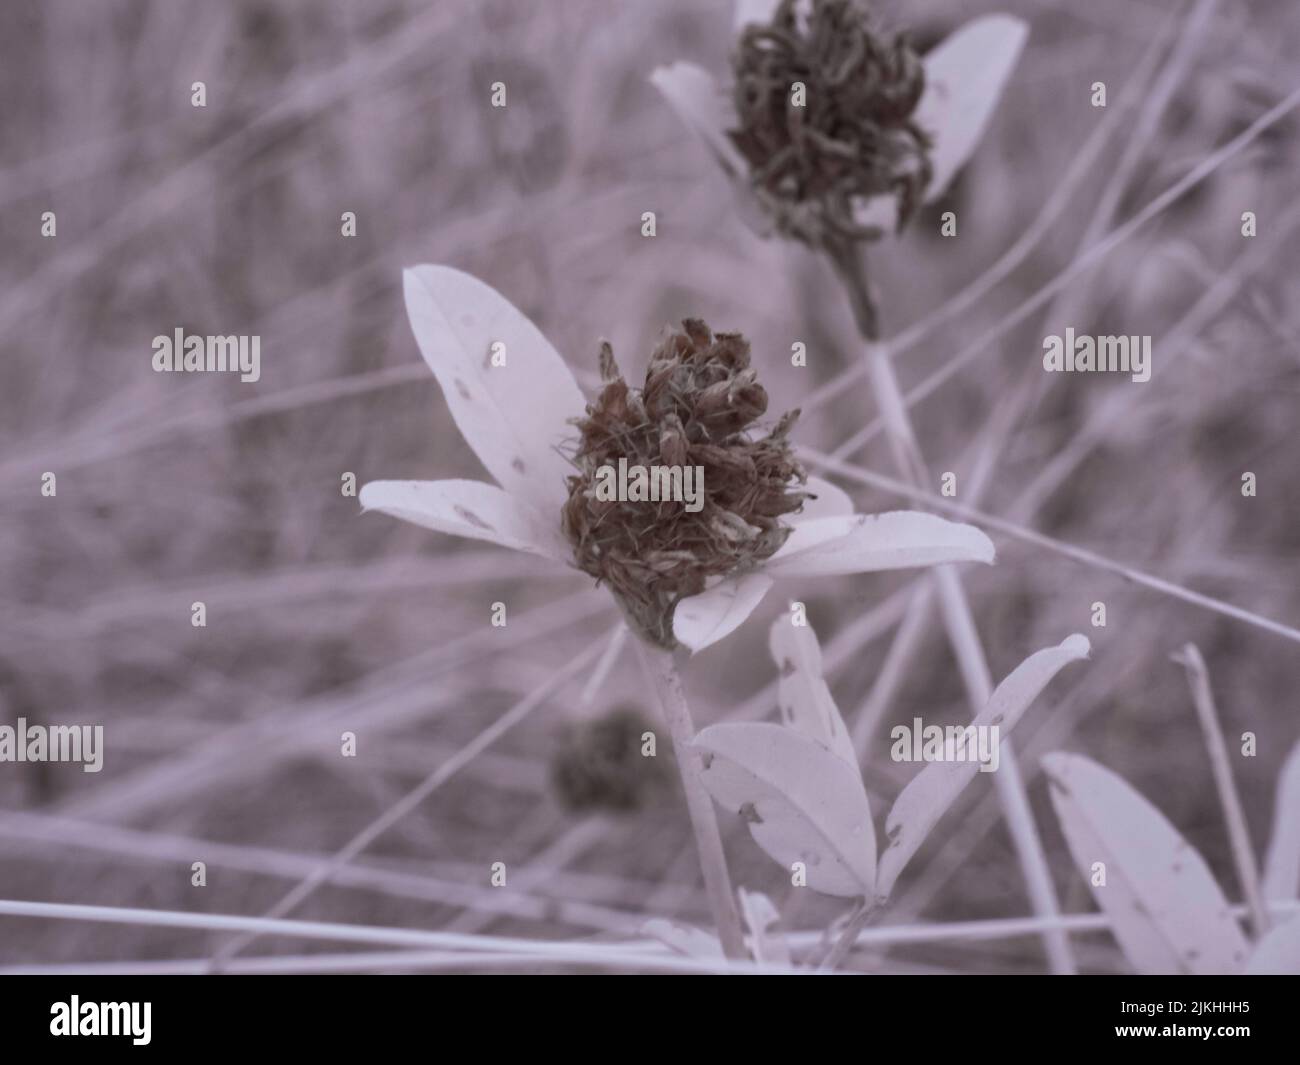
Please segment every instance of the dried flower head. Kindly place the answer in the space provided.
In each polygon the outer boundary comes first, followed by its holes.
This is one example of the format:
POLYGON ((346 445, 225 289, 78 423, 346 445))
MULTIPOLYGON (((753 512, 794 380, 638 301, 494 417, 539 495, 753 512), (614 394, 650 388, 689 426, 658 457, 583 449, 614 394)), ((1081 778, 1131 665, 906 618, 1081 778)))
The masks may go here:
POLYGON ((561 745, 553 757, 550 768, 551 781, 563 806, 572 811, 610 810, 615 811, 632 811, 641 807, 650 793, 668 777, 663 759, 642 756, 643 735, 654 727, 635 706, 624 705, 615 707, 596 719, 569 725, 564 732, 561 745))
POLYGON ((768 396, 750 365, 749 344, 740 334, 714 333, 699 319, 687 319, 661 342, 650 358, 643 389, 630 388, 620 373, 608 342, 601 345, 600 363, 605 386, 584 417, 574 420, 582 435, 573 461, 579 472, 568 479, 569 497, 563 508, 563 532, 572 546, 577 567, 608 584, 637 633, 660 647, 674 648, 673 613, 679 600, 703 592, 710 577, 744 572, 776 553, 792 531, 779 518, 799 510, 810 494, 793 487, 807 480, 787 440, 798 411, 785 414, 767 436, 752 439, 749 429, 767 410, 768 396), (622 458, 628 467, 701 467, 704 501, 694 512, 681 499, 641 500, 599 498, 595 487, 599 470, 617 466, 622 458))
POLYGON ((780 0, 770 24, 750 24, 742 31, 734 58, 734 103, 738 125, 728 135, 748 164, 755 193, 781 233, 820 248, 829 240, 874 239, 882 235, 879 226, 864 222, 861 211, 873 197, 892 196, 897 204, 897 229, 913 215, 931 181, 930 139, 914 119, 926 82, 925 66, 900 35, 889 39, 873 31, 866 9, 856 0, 812 0, 810 13, 801 18, 796 12, 796 0, 780 0), (795 85, 804 86, 802 101, 795 98, 795 85))
POLYGON ((369 481, 359 492, 360 505, 428 528, 568 563, 608 582, 636 631, 668 649, 679 644, 699 652, 738 628, 780 579, 839 576, 963 561, 993 562, 995 546, 981 530, 923 513, 858 514, 844 490, 801 470, 786 438, 798 412, 785 415, 766 438, 753 440, 748 433, 767 408, 767 396, 749 365, 748 345, 738 334, 713 335, 702 322, 688 321, 654 352, 642 390, 628 389, 606 344, 601 361, 606 384, 596 403, 588 404, 561 356, 530 321, 490 286, 452 267, 425 264, 405 271, 404 290, 413 332, 461 433, 493 480, 369 481), (608 502, 591 490, 598 471, 621 460, 637 464, 703 467, 703 485, 683 500, 608 502), (496 366, 485 355, 499 346, 510 353, 508 365, 496 366), (581 429, 577 458, 572 456, 575 424, 581 429))

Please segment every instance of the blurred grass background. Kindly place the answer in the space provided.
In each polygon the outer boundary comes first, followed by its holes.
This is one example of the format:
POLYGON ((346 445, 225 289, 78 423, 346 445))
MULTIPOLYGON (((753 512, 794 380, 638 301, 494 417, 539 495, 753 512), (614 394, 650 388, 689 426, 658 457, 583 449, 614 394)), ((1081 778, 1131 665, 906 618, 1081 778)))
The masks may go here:
MULTIPOLYGON (((801 249, 757 240, 729 206, 729 189, 645 78, 656 65, 687 57, 725 75, 731 9, 727 3, 265 2, 11 0, 0 8, 0 334, 6 378, 0 393, 0 721, 104 724, 107 764, 97 776, 67 765, 0 765, 0 897, 259 914, 313 867, 615 622, 614 607, 579 574, 359 512, 339 479, 482 477, 412 341, 401 300, 401 266, 445 261, 487 280, 533 318, 590 388, 602 335, 635 376, 663 325, 690 314, 749 336, 775 412, 797 405, 857 362, 857 338, 828 270, 801 249), (262 380, 153 374, 150 341, 175 329, 262 336, 262 380), (208 861, 208 887, 190 886, 190 862, 208 861), (341 731, 357 733, 358 757, 339 757, 341 731), (492 602, 508 603, 508 627, 489 627, 492 602), (508 108, 488 106, 495 80, 508 84, 508 108), (41 212, 57 212, 57 237, 41 237, 41 212), (340 236, 341 212, 357 213, 357 237, 340 236), (808 367, 790 366, 792 342, 807 343, 808 367), (57 473, 57 498, 40 496, 42 472, 57 473), (207 628, 189 625, 195 600, 208 604, 207 628), (657 212, 657 237, 639 235, 645 210, 657 212), (191 107, 191 82, 202 80, 208 106, 191 107)), ((1054 314, 1032 313, 913 411, 931 469, 967 475, 998 402, 1040 371, 1041 337, 1064 331, 1153 335, 1152 383, 1111 376, 1043 380, 995 466, 983 507, 1277 621, 1300 622, 1300 343, 1297 339, 1297 121, 1285 117, 1073 284, 1054 314), (1162 338, 1226 275, 1241 278, 1230 298, 1173 349, 1162 338), (1023 488, 1088 435, 1076 466, 1018 513, 1023 488), (1260 236, 1241 238, 1243 210, 1257 212, 1260 236), (1244 470, 1258 474, 1257 498, 1239 493, 1244 470)), ((1031 38, 983 145, 947 197, 870 255, 887 334, 923 320, 999 258, 1073 174, 1079 178, 1044 237, 995 289, 897 358, 905 387, 916 384, 1069 266, 1111 174, 1136 150, 1113 220, 1118 225, 1294 89, 1300 21, 1288 0, 1217 5, 1148 136, 1132 135, 1192 11, 1190 2, 947 2, 876 5, 925 48, 974 15, 1004 9, 1028 19, 1031 38), (1080 151, 1129 85, 1137 90, 1092 164, 1079 170, 1080 151), (959 237, 939 237, 942 210, 958 212, 959 237), (1092 82, 1106 81, 1109 107, 1090 106, 1092 82)), ((1093 660, 1054 685, 1015 734, 1064 907, 1092 909, 1055 826, 1036 758, 1061 746, 1087 753, 1126 777, 1203 851, 1231 898, 1241 898, 1184 674, 1168 655, 1190 639, 1205 653, 1231 751, 1253 730, 1260 753, 1234 761, 1256 849, 1267 844, 1277 767, 1298 736, 1296 644, 998 537, 999 565, 967 576, 994 675, 1075 630, 1093 638, 1093 660), (1107 603, 1107 627, 1089 626, 1094 601, 1107 603)), ((634 930, 644 915, 709 920, 678 786, 648 787, 634 812, 572 812, 559 802, 550 769, 580 724, 629 703, 654 720, 633 655, 624 653, 588 704, 580 675, 355 861, 356 881, 322 888, 299 916, 562 939, 634 930), (490 862, 507 862, 510 889, 488 888, 490 862)), ((765 624, 791 597, 803 600, 825 645, 867 615, 876 630, 842 645, 830 682, 847 716, 867 697, 913 577, 902 575, 785 586, 738 635, 694 661, 686 679, 700 725, 741 708, 772 714, 765 624)), ((891 920, 1016 916, 1030 912, 992 789, 980 778, 905 876, 891 920)), ((206 956, 215 939, 173 930, 0 918, 0 965, 206 956)), ((941 628, 930 621, 919 661, 888 708, 866 773, 879 818, 911 771, 886 759, 889 722, 964 720, 962 690, 941 628)), ((1039 943, 1028 938, 901 947, 876 961, 884 970, 1042 971, 1039 943)), ((819 928, 843 908, 794 891, 734 817, 722 816, 735 882, 771 893, 790 928, 819 928)), ((796 440, 829 451, 875 416, 860 382, 801 421, 796 440)), ((1106 934, 1076 938, 1082 964, 1101 972, 1125 967, 1106 934)), ((861 510, 893 509, 898 500, 847 485, 861 510)), ((855 459, 888 472, 883 439, 855 459)), ((254 952, 305 949, 269 939, 254 952)))

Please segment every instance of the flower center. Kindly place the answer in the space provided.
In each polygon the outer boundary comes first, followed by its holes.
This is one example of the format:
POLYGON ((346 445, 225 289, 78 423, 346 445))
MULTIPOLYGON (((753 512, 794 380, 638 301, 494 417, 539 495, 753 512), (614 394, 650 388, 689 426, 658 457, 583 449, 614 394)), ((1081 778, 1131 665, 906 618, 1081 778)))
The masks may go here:
POLYGON ((772 555, 792 531, 779 517, 799 510, 809 494, 796 487, 807 478, 786 439, 799 411, 787 413, 767 436, 752 439, 749 429, 767 410, 768 397, 750 364, 748 341, 738 334, 713 334, 704 322, 690 318, 666 336, 652 354, 642 389, 628 388, 607 342, 601 345, 600 364, 605 386, 584 417, 574 421, 581 435, 573 463, 579 472, 568 479, 569 497, 562 510, 562 526, 580 569, 608 585, 639 635, 660 647, 673 648, 672 615, 679 600, 705 591, 709 578, 746 571, 772 555), (626 471, 649 471, 639 490, 626 471), (657 490, 681 484, 685 491, 657 490))

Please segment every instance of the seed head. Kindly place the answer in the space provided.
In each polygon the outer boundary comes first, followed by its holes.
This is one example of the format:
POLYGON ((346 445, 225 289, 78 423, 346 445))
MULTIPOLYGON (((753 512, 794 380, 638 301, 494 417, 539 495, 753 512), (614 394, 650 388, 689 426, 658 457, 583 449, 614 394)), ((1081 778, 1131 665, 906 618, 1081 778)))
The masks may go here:
POLYGON ((738 333, 713 334, 704 322, 690 318, 666 336, 652 354, 642 389, 630 389, 619 370, 609 343, 602 343, 599 360, 605 388, 583 418, 574 420, 581 434, 573 464, 579 472, 568 479, 569 497, 562 511, 562 526, 579 568, 609 586, 636 632, 651 643, 671 650, 677 644, 672 634, 672 615, 680 599, 704 592, 708 578, 744 572, 774 554, 792 531, 778 519, 799 509, 809 494, 796 488, 807 479, 786 438, 799 412, 786 413, 767 436, 751 440, 750 428, 767 410, 768 396, 750 365, 748 342, 738 333), (597 471, 606 466, 617 468, 621 457, 632 466, 703 467, 703 506, 692 513, 685 500, 612 500, 596 497, 597 471))
POLYGON ((819 248, 831 240, 879 238, 879 228, 855 220, 854 205, 887 194, 895 198, 899 230, 911 218, 931 177, 930 140, 912 119, 926 82, 921 59, 900 36, 890 39, 874 32, 860 0, 813 0, 807 18, 796 16, 796 0, 781 0, 770 24, 750 24, 743 32, 733 59, 735 108, 740 125, 728 135, 749 164, 754 191, 781 233, 819 248), (804 106, 794 105, 794 83, 805 85, 804 106))
POLYGON ((636 707, 628 705, 613 708, 599 718, 568 726, 551 761, 550 777, 561 803, 571 811, 611 810, 619 812, 637 810, 666 777, 663 759, 642 756, 643 733, 654 728, 636 707))

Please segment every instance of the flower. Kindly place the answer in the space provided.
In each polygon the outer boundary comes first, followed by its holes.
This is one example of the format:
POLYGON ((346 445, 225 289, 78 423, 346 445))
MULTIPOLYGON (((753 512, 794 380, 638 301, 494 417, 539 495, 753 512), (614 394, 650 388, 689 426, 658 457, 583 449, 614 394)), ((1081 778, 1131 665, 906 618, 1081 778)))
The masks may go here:
POLYGON ((577 567, 608 582, 636 634, 660 647, 686 646, 695 652, 726 636, 743 622, 779 578, 840 575, 971 560, 992 563, 995 549, 982 530, 924 513, 855 514, 847 494, 824 480, 803 474, 784 440, 793 419, 782 420, 765 439, 752 440, 746 428, 766 410, 767 398, 748 363, 748 344, 734 334, 714 333, 694 320, 666 339, 650 362, 645 388, 632 391, 621 379, 607 345, 602 360, 606 388, 588 405, 563 359, 529 319, 487 284, 448 266, 422 265, 403 272, 407 312, 421 353, 438 380, 458 429, 497 483, 463 480, 369 482, 361 488, 360 505, 439 531, 496 543, 577 567), (629 461, 688 460, 705 467, 703 508, 694 514, 677 504, 633 502, 642 515, 634 522, 626 502, 616 508, 622 527, 613 541, 620 554, 606 573, 592 549, 590 522, 598 516, 588 482, 596 463, 622 457, 629 461), (637 535, 650 538, 641 557, 630 546, 637 535), (735 541, 723 548, 721 525, 735 541))
POLYGON ((650 358, 643 389, 628 388, 606 343, 599 356, 606 385, 577 427, 582 431, 575 459, 580 474, 568 478, 569 498, 562 511, 564 533, 573 547, 577 567, 608 585, 638 630, 660 647, 673 647, 672 615, 679 600, 703 592, 708 578, 748 570, 777 552, 792 531, 781 516, 799 512, 810 493, 794 490, 807 479, 786 438, 799 412, 786 414, 768 436, 751 440, 748 427, 767 410, 768 397, 749 363, 749 343, 737 333, 716 335, 700 320, 688 320, 664 339, 650 358), (654 501, 600 498, 598 483, 602 470, 612 470, 620 461, 643 468, 693 469, 703 490, 696 508, 685 498, 654 501))
POLYGON ((905 224, 918 205, 942 196, 981 138, 1028 33, 1023 21, 1000 13, 975 19, 921 58, 900 37, 888 40, 874 31, 860 0, 737 0, 734 23, 738 36, 730 94, 724 94, 706 70, 685 61, 656 69, 650 79, 686 124, 701 138, 730 179, 747 187, 762 215, 748 219, 761 233, 771 229, 817 247, 836 239, 874 239, 905 224), (792 93, 800 82, 806 99, 796 105, 792 93))
POLYGON ((807 18, 796 17, 796 0, 781 0, 769 24, 751 23, 742 30, 733 63, 736 128, 727 133, 748 164, 753 191, 781 232, 819 248, 831 234, 869 239, 880 237, 880 229, 855 222, 853 204, 891 195, 897 205, 898 229, 907 223, 930 181, 929 138, 912 120, 926 81, 920 59, 900 35, 888 41, 873 30, 866 9, 853 0, 814 0, 807 18), (804 94, 802 104, 792 104, 794 91, 804 94))

